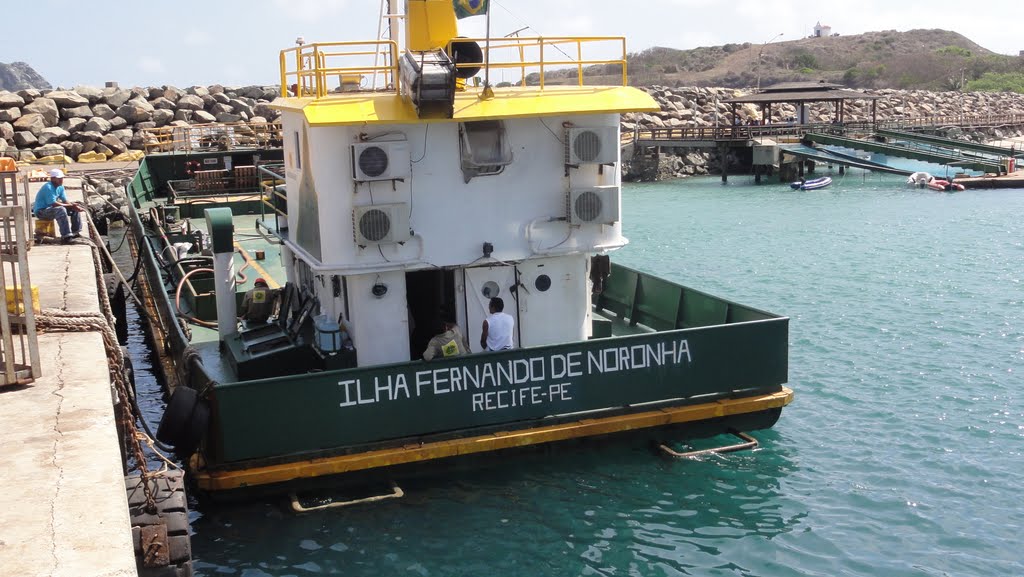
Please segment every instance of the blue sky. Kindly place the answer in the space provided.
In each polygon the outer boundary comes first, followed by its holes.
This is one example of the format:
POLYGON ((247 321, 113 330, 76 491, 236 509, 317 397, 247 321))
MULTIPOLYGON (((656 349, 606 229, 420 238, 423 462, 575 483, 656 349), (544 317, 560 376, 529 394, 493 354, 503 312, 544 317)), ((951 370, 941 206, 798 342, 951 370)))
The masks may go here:
MULTIPOLYGON (((290 47, 301 34, 308 42, 369 39, 376 36, 380 0, 185 0, 107 3, 36 0, 5 4, 5 22, 0 62, 26 61, 55 86, 100 85, 109 80, 125 86, 172 84, 181 87, 197 84, 274 84, 279 49, 290 47)), ((528 32, 550 35, 626 35, 630 52, 657 45, 682 49, 736 42, 762 43, 783 32, 780 41, 808 36, 816 21, 831 25, 834 31, 844 35, 888 29, 940 28, 956 30, 989 50, 1016 55, 1024 46, 1016 21, 1024 19, 1024 8, 1007 1, 981 1, 968 4, 957 1, 904 2, 893 0, 824 1, 820 0, 736 0, 729 3, 711 0, 492 0, 492 31, 497 37, 530 25, 528 32)), ((462 19, 460 33, 471 36, 483 35, 484 17, 462 19)))

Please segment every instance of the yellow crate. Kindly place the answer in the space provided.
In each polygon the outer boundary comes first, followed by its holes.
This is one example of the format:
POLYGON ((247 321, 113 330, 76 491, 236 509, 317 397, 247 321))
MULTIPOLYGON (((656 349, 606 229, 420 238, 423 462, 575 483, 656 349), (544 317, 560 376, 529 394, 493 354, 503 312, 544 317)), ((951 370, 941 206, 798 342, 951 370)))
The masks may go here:
MULTIPOLYGON (((23 311, 23 306, 21 302, 17 302, 17 311, 15 308, 16 303, 15 296, 15 287, 5 287, 5 303, 9 314, 21 314, 23 311)), ((38 287, 34 285, 31 288, 32 309, 36 314, 40 314, 39 294, 38 287)))

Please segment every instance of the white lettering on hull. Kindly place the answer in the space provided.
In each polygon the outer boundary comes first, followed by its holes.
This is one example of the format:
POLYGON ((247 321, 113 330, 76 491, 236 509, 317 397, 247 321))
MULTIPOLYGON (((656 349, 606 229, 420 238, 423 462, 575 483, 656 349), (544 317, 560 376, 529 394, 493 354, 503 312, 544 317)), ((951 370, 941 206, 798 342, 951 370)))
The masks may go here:
POLYGON ((370 380, 356 379, 340 381, 340 408, 472 391, 470 402, 472 412, 491 411, 573 400, 571 379, 587 376, 640 370, 693 363, 687 339, 652 344, 612 347, 587 352, 579 351, 500 361, 486 361, 472 365, 447 367, 417 371, 410 377, 401 372, 374 377, 370 380))

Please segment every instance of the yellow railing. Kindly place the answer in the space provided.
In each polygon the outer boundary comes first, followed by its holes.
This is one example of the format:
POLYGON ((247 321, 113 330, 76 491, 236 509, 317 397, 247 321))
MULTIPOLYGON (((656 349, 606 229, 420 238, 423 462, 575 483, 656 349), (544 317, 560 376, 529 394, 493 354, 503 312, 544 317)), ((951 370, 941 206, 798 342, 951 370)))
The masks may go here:
POLYGON ((200 124, 185 126, 168 126, 156 128, 148 128, 143 130, 145 152, 197 151, 206 150, 224 150, 236 148, 267 148, 280 147, 282 143, 282 133, 281 124, 277 122, 255 123, 241 122, 237 123, 222 123, 200 124))
MULTIPOLYGON (((358 90, 377 90, 379 86, 396 93, 400 92, 398 64, 398 44, 388 40, 314 43, 280 51, 280 86, 282 95, 322 98, 334 93, 358 90)), ((612 66, 611 72, 600 71, 593 75, 607 76, 611 74, 621 77, 621 86, 628 86, 626 37, 504 37, 490 39, 489 46, 486 38, 454 38, 448 48, 449 55, 453 44, 476 42, 484 55, 482 62, 462 62, 455 65, 460 69, 483 67, 486 60, 492 71, 517 70, 520 77, 514 82, 526 87, 530 82, 530 73, 538 73, 537 84, 542 88, 551 81, 546 77, 557 70, 575 69, 576 84, 582 86, 589 67, 612 66), (592 50, 615 57, 585 57, 584 53, 592 50)))
POLYGON ((291 95, 321 98, 335 90, 344 91, 354 84, 357 89, 371 76, 369 89, 374 89, 379 75, 384 86, 398 91, 398 44, 389 40, 316 43, 280 51, 280 87, 282 96, 291 95))
MULTIPOLYGON (((538 84, 543 89, 547 82, 547 74, 561 68, 576 67, 576 83, 583 87, 586 67, 602 65, 618 66, 621 70, 615 70, 616 75, 621 74, 621 86, 628 86, 626 41, 625 37, 504 37, 490 39, 489 48, 486 38, 456 38, 449 44, 475 42, 480 45, 485 57, 490 53, 489 66, 493 70, 518 69, 521 77, 517 83, 527 87, 529 71, 539 73, 538 84), (614 50, 618 52, 618 58, 584 58, 584 46, 607 52, 614 50)), ((457 63, 457 68, 483 67, 483 63, 457 63)))

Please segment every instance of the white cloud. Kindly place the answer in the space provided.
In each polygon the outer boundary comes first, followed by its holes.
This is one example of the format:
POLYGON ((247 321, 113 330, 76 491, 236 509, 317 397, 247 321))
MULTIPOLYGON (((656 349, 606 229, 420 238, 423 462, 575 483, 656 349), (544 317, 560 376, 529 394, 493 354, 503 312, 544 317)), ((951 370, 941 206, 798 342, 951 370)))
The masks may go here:
MULTIPOLYGON (((328 19, 343 16, 343 12, 347 7, 347 0, 273 0, 273 11, 286 19, 306 23, 324 22, 328 19)), ((377 28, 374 21, 372 27, 377 28)), ((365 2, 369 0, 361 0, 365 2)))
POLYGON ((186 46, 195 47, 207 46, 211 43, 212 39, 208 32, 195 28, 189 28, 186 32, 182 40, 186 46))
POLYGON ((143 56, 137 61, 137 65, 140 70, 147 74, 153 75, 154 74, 162 74, 166 73, 166 68, 161 60, 148 56, 143 56))

